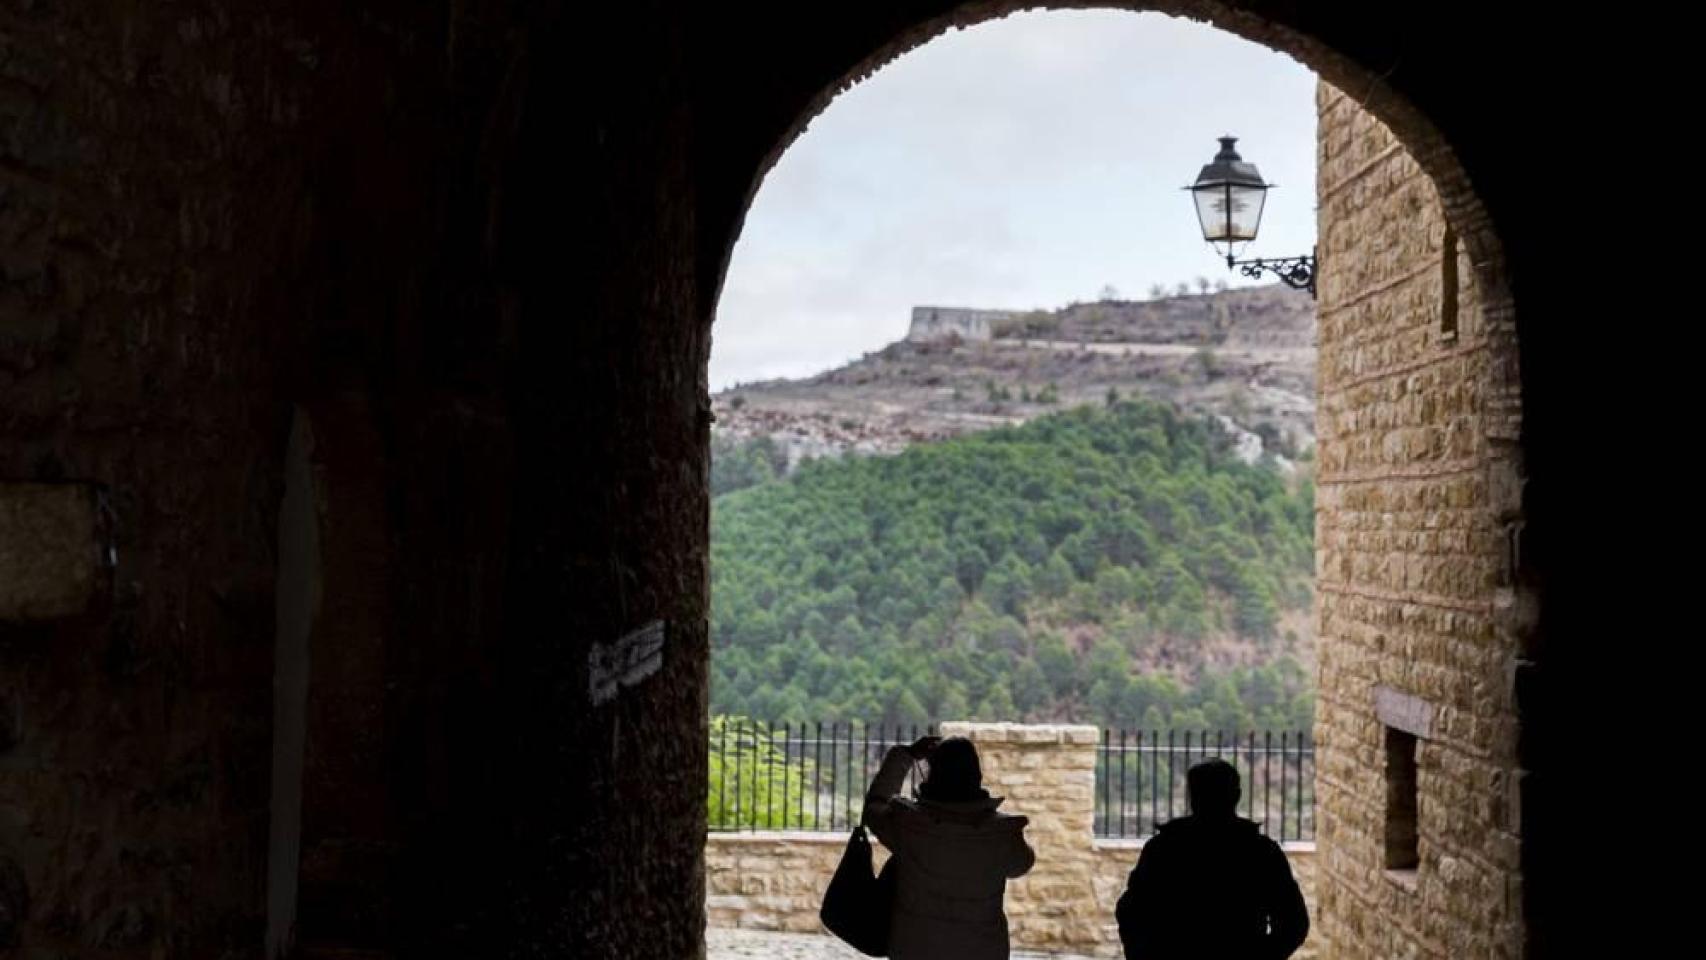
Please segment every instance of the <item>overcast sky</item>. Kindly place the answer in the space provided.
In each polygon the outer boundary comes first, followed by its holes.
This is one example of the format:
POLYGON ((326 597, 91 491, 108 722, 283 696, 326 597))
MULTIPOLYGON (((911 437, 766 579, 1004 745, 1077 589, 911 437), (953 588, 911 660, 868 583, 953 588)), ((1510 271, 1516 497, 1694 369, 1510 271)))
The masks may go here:
POLYGON ((1040 309, 1095 298, 1105 284, 1136 300, 1157 282, 1170 286, 1202 276, 1245 285, 1204 245, 1184 186, 1213 155, 1219 134, 1239 136, 1239 151, 1273 183, 1254 255, 1285 256, 1308 252, 1314 242, 1315 76, 1291 58, 1204 25, 1151 13, 1063 11, 1024 13, 945 35, 909 53, 835 99, 783 156, 756 196, 733 255, 714 329, 710 387, 818 372, 903 337, 914 304, 1040 309))

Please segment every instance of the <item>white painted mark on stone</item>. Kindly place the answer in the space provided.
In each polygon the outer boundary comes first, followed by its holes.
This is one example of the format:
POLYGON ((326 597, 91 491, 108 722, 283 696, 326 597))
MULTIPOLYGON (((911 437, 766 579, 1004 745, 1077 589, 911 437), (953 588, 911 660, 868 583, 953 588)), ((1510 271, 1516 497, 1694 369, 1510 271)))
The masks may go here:
POLYGON ((622 688, 635 686, 658 670, 662 666, 665 637, 664 620, 654 620, 609 644, 594 644, 589 654, 589 694, 593 705, 598 706, 613 700, 622 688))

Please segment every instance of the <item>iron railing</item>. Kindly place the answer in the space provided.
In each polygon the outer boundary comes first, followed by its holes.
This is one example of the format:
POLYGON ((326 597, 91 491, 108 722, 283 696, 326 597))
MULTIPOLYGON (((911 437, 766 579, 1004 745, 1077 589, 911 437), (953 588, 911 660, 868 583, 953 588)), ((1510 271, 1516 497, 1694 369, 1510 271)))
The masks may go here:
MULTIPOLYGON (((711 776, 708 800, 708 827, 714 831, 795 830, 844 832, 860 821, 865 791, 889 748, 935 732, 935 725, 895 725, 837 721, 827 722, 775 723, 732 717, 714 717, 711 726, 711 776)), ((910 774, 905 788, 910 795, 914 786, 910 774)))
POLYGON ((1307 732, 1246 731, 1240 732, 1104 729, 1098 749, 1094 824, 1096 836, 1107 838, 1141 838, 1153 835, 1162 823, 1188 812, 1185 775, 1191 765, 1216 756, 1233 764, 1240 773, 1242 792, 1239 814, 1257 822, 1268 836, 1280 841, 1313 840, 1315 828, 1314 791, 1315 747, 1307 732))
MULTIPOLYGON (((708 825, 712 831, 790 830, 845 832, 860 820, 865 790, 889 748, 937 732, 934 725, 887 725, 851 721, 777 723, 720 716, 711 719, 708 825)), ((1191 765, 1211 757, 1223 758, 1238 768, 1243 792, 1239 813, 1257 822, 1266 834, 1278 840, 1313 840, 1315 829, 1314 791, 1315 747, 1307 733, 1287 731, 1231 732, 1104 729, 1097 747, 1093 807, 1094 835, 1103 838, 1145 838, 1169 820, 1187 813, 1186 773, 1191 765)), ((917 786, 908 778, 906 793, 917 786)))

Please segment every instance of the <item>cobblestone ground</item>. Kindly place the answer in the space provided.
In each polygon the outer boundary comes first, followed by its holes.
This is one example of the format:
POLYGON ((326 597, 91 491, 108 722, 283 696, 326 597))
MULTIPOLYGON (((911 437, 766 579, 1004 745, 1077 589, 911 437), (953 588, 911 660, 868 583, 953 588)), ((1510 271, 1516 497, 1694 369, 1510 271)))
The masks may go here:
MULTIPOLYGON (((862 955, 829 936, 795 934, 733 929, 708 929, 707 934, 708 960, 863 960, 862 955)), ((1090 960, 1076 955, 1058 954, 1048 955, 1016 952, 1011 957, 1016 960, 1090 960)))

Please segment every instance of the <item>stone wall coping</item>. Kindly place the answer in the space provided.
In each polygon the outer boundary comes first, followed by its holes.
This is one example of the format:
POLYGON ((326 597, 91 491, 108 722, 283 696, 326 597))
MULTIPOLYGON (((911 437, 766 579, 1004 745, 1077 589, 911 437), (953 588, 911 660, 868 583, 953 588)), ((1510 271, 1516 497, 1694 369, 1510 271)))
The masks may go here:
POLYGON ((848 841, 851 829, 843 831, 767 830, 748 832, 707 832, 707 843, 766 844, 781 842, 796 842, 810 844, 843 845, 848 841))
MULTIPOLYGON (((1139 851, 1145 846, 1148 838, 1096 838, 1091 846, 1096 852, 1111 851, 1139 851)), ((1315 841, 1281 841, 1280 846, 1282 851, 1288 854, 1310 855, 1316 853, 1317 845, 1315 841)))
MULTIPOLYGON (((768 830, 751 832, 712 832, 707 834, 707 843, 756 844, 767 844, 781 842, 795 842, 811 844, 838 845, 846 843, 849 832, 801 831, 768 830)), ((1097 838, 1092 841, 1092 848, 1097 851, 1139 851, 1146 843, 1148 838, 1097 838)), ((1279 846, 1288 854, 1314 854, 1318 846, 1314 841, 1282 841, 1279 846)))
POLYGON ((939 729, 942 736, 960 736, 976 742, 993 743, 1037 744, 1061 743, 1065 744, 1094 745, 1100 741, 1100 728, 1088 725, 1048 724, 1039 725, 1008 723, 990 723, 959 721, 943 722, 939 729))

